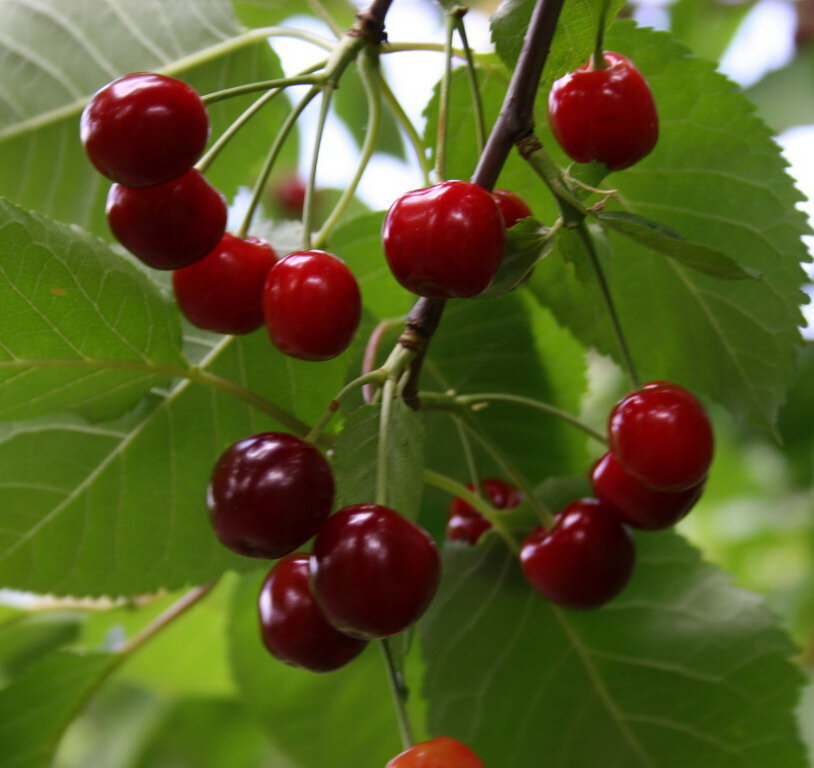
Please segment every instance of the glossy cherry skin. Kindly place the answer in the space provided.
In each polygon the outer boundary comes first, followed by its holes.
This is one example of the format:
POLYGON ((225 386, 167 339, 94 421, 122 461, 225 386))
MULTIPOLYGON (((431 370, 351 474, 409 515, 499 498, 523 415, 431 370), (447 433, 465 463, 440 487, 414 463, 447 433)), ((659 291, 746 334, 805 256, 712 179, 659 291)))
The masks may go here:
POLYGON ((624 469, 635 478, 647 485, 659 490, 680 491, 690 489, 703 481, 707 474, 713 457, 714 441, 711 425, 703 405, 687 390, 675 384, 664 382, 652 382, 622 399, 611 412, 609 419, 610 448, 624 469))
POLYGON ((227 208, 223 196, 209 184, 199 172, 193 169, 182 176, 160 185, 137 189, 114 184, 108 194, 106 211, 109 225, 116 239, 148 266, 164 270, 178 269, 201 259, 214 248, 224 234, 227 217, 227 208))
POLYGON ((157 74, 140 72, 127 75, 111 82, 96 93, 83 111, 80 122, 80 137, 90 160, 103 175, 127 187, 139 188, 163 183, 187 173, 200 156, 209 136, 209 121, 206 107, 196 91, 183 81, 157 74))
POLYGON ((385 768, 484 768, 483 763, 474 752, 461 742, 450 737, 438 737, 416 744, 395 757, 388 762, 385 768))
MULTIPOLYGON (((446 535, 449 540, 461 541, 474 546, 484 533, 492 527, 489 521, 464 500, 455 496, 448 509, 446 535)), ((486 478, 481 481, 482 488, 491 501, 492 506, 498 510, 507 510, 519 506, 523 499, 522 494, 515 488, 502 480, 494 478, 486 478)), ((474 492, 474 485, 470 483, 466 486, 474 492)))
POLYGON ((285 176, 279 180, 274 190, 274 199, 284 215, 293 219, 297 219, 301 218, 303 212, 306 193, 306 187, 302 179, 296 174, 291 173, 285 176))
POLYGON ((605 69, 593 69, 592 62, 556 81, 550 91, 548 105, 549 123, 557 140, 568 155, 578 162, 602 161, 612 170, 619 170, 631 166, 649 154, 657 142, 659 129, 657 112, 650 88, 633 63, 623 55, 607 51, 603 54, 608 65, 605 69))
POLYGON ((623 590, 631 576, 635 560, 635 549, 629 530, 607 509, 597 499, 581 499, 570 504, 558 514, 551 530, 540 527, 531 532, 523 542, 520 555, 522 569, 528 581, 540 592, 556 604, 573 609, 592 609, 605 604, 623 590))
POLYGON ((179 307, 189 321, 202 329, 227 334, 247 334, 259 328, 264 322, 262 306, 263 289, 268 272, 277 260, 277 254, 267 242, 256 238, 241 239, 227 233, 205 257, 186 267, 174 271, 172 279, 175 296, 179 307))
POLYGON ((314 535, 331 510, 334 493, 334 483, 330 466, 317 448, 291 434, 267 431, 236 442, 223 453, 215 465, 207 492, 207 499, 211 522, 221 542, 243 556, 273 559, 286 555, 301 546, 314 535))
POLYGON ((284 663, 316 672, 326 672, 340 668, 357 656, 364 649, 366 642, 340 632, 329 624, 317 604, 310 586, 308 554, 299 552, 290 554, 276 563, 263 583, 258 602, 261 637, 269 652, 284 663))
POLYGON ((383 247, 391 271, 401 285, 420 296, 439 298, 471 297, 483 291, 492 280, 502 260, 505 242, 505 228, 499 207, 490 194, 480 186, 465 181, 446 181, 427 188, 409 192, 393 203, 386 216, 383 228, 383 247))
POLYGON ((656 490, 645 485, 626 472, 610 451, 604 455, 594 466, 591 473, 591 480, 594 492, 597 498, 624 523, 643 530, 660 530, 674 525, 689 512, 701 496, 705 485, 705 479, 686 490, 673 492, 656 490))
POLYGON ((268 274, 263 291, 263 310, 268 333, 275 346, 287 355, 305 360, 316 361, 331 359, 345 350, 350 343, 358 327, 361 314, 361 295, 355 278, 343 260, 323 251, 310 250, 291 253, 276 263, 268 274))
POLYGON ((440 574, 440 560, 436 546, 426 531, 389 508, 374 504, 359 504, 342 509, 331 516, 323 523, 314 542, 310 564, 312 581, 316 597, 327 618, 338 629, 350 635, 367 640, 390 636, 405 629, 422 615, 436 591, 440 574))
POLYGON ((497 203, 502 215, 506 229, 513 227, 519 220, 529 217, 533 215, 531 210, 524 200, 517 194, 511 191, 503 189, 494 189, 491 194, 497 203))

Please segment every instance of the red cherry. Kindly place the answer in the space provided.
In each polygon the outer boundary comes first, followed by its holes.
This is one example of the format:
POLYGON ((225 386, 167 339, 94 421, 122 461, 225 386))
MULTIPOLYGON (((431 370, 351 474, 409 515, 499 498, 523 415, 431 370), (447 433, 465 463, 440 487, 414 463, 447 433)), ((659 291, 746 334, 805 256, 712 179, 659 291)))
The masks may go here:
POLYGON ((186 173, 200 157, 208 139, 209 121, 205 105, 195 90, 183 81, 158 74, 139 72, 116 79, 97 92, 83 111, 80 122, 80 136, 90 160, 103 175, 127 187, 138 188, 164 183, 186 173))
POLYGON ((427 188, 409 192, 397 200, 388 211, 383 228, 383 246, 390 269, 400 284, 418 295, 437 298, 471 297, 483 291, 492 280, 503 258, 505 231, 503 219, 497 204, 490 194, 478 185, 461 181, 446 181, 427 188))
POLYGON ((317 448, 291 434, 267 431, 236 442, 223 453, 215 465, 207 492, 207 500, 212 524, 219 538, 224 545, 245 556, 274 559, 290 553, 312 537, 330 512, 333 503, 334 483, 330 466, 317 448))
POLYGON ((497 203, 502 215, 506 229, 510 229, 521 219, 532 216, 532 211, 523 199, 518 195, 512 191, 501 189, 494 189, 491 194, 497 203))
MULTIPOLYGON (((487 519, 461 498, 455 496, 448 509, 446 535, 449 540, 461 541, 474 546, 480 538, 492 526, 487 519)), ((519 506, 523 498, 521 493, 515 488, 502 480, 493 478, 489 478, 481 480, 481 486, 490 499, 493 507, 498 510, 507 510, 519 506)), ((474 490, 474 484, 466 485, 470 490, 474 490)))
POLYGON ((198 171, 193 169, 180 177, 159 185, 134 190, 116 183, 109 190, 106 213, 110 227, 117 240, 147 265, 157 269, 170 270, 186 266, 202 258, 214 248, 224 233, 227 217, 226 203, 222 195, 210 185, 198 171))
POLYGON ((521 548, 520 558, 523 571, 528 581, 540 592, 556 604, 575 609, 587 609, 599 607, 620 593, 630 579, 635 559, 634 543, 628 529, 596 499, 581 499, 570 504, 558 514, 554 525, 550 530, 540 527, 532 531, 526 538, 521 548))
POLYGON ((303 211, 306 193, 306 186, 300 177, 296 174, 292 173, 281 178, 278 182, 274 190, 274 198, 282 213, 290 218, 297 219, 301 218, 303 211))
POLYGON ((203 329, 228 334, 247 334, 263 325, 262 296, 267 274, 277 259, 277 254, 266 241, 255 238, 243 240, 226 233, 213 250, 202 259, 188 266, 173 272, 173 286, 176 300, 181 310, 190 322, 203 329))
POLYGON ((714 440, 710 422, 702 404, 687 390, 675 384, 663 382, 650 382, 641 389, 626 396, 612 410, 609 420, 610 449, 627 472, 640 481, 659 490, 680 491, 689 489, 704 481, 713 457, 714 440))
POLYGON ((427 607, 437 587, 440 573, 440 560, 436 546, 426 531, 389 508, 374 504, 359 504, 339 510, 323 523, 315 540, 310 563, 313 587, 318 602, 331 623, 343 632, 366 640, 384 637, 398 633, 418 619, 427 607))
POLYGON ((464 744, 457 740, 450 737, 437 737, 427 741, 416 744, 398 755, 388 762, 385 768, 484 768, 483 764, 476 754, 464 744))
POLYGON ((366 642, 341 633, 328 623, 318 606, 311 590, 309 578, 309 554, 295 553, 287 556, 275 564, 264 581, 258 602, 261 636, 269 652, 278 659, 290 665, 318 672, 332 671, 346 664, 358 655, 365 647, 366 642))
POLYGON ((324 251, 312 250, 292 253, 277 262, 268 274, 263 293, 263 306, 266 325, 272 342, 285 354, 305 360, 318 361, 333 358, 345 350, 355 334, 361 315, 361 296, 355 277, 342 260, 324 251))
POLYGON ((593 467, 591 477, 594 493, 603 505, 619 517, 624 523, 645 530, 657 530, 673 526, 690 511, 702 494, 706 479, 686 490, 676 492, 656 490, 641 483, 624 470, 612 453, 606 453, 593 467))
POLYGON ((603 69, 594 69, 591 61, 576 71, 566 75, 554 83, 550 91, 548 105, 549 123, 556 138, 566 153, 577 162, 585 163, 596 160, 605 163, 612 171, 632 166, 652 151, 658 139, 658 117, 650 88, 633 63, 623 55, 605 51, 604 56, 608 66, 603 69))

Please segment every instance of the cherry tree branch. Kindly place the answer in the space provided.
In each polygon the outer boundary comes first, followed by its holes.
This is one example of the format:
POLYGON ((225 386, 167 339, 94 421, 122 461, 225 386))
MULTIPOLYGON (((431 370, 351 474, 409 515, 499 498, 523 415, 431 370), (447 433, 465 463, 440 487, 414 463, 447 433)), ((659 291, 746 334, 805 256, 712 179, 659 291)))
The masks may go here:
MULTIPOLYGON (((498 118, 490 134, 470 181, 491 191, 514 145, 533 133, 534 127, 533 107, 545 63, 547 59, 564 0, 538 0, 533 10, 516 67, 513 74, 498 118)), ((409 407, 418 408, 418 382, 426 350, 439 323, 446 303, 444 299, 420 298, 414 306, 407 320, 407 327, 399 342, 418 352, 410 367, 408 381, 403 390, 404 401, 409 407)))

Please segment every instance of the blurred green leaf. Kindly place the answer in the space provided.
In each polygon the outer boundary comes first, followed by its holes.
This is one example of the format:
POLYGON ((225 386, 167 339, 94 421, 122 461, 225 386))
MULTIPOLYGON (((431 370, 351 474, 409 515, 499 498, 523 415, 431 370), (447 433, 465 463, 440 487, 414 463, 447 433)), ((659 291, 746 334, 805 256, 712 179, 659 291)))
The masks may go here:
POLYGON ((696 56, 716 60, 720 60, 748 12, 755 6, 753 0, 729 2, 725 0, 678 0, 668 6, 671 33, 679 40, 690 47, 696 56))
POLYGON ((814 44, 800 48, 790 63, 779 69, 770 72, 745 91, 745 95, 756 105, 760 116, 775 132, 780 133, 792 127, 814 123, 814 100, 810 97, 814 89, 814 44))

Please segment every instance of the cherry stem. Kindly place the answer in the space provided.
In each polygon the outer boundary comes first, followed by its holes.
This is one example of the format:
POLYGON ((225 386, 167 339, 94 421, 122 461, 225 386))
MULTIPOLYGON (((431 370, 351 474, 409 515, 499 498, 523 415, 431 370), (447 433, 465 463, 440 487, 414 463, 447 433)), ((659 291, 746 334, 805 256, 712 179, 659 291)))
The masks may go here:
POLYGON ((298 75, 287 78, 281 78, 255 82, 213 92, 200 97, 207 106, 229 98, 261 91, 267 91, 273 89, 283 89, 290 86, 301 85, 313 85, 322 82, 323 78, 318 75, 298 75))
POLYGON ((584 221, 577 226, 577 231, 586 251, 595 274, 602 298, 611 322, 623 366, 634 389, 640 388, 641 382, 637 370, 618 316, 607 279, 597 253, 593 239, 584 221))
MULTIPOLYGON (((592 438, 606 446, 608 442, 606 436, 591 427, 572 415, 548 403, 521 396, 504 393, 478 393, 480 394, 459 395, 454 397, 454 401, 475 411, 491 402, 500 402, 516 404, 545 413, 563 421, 579 429, 592 438)), ((422 403, 426 402, 426 395, 422 393, 422 403)))
MULTIPOLYGON (((336 38, 341 38, 345 31, 343 27, 336 21, 324 5, 318 0, 306 0, 307 4, 315 15, 322 19, 324 23, 328 26, 336 38)), ((354 6, 349 7, 354 8, 354 6)))
POLYGON ((436 143, 435 174, 435 181, 444 181, 446 177, 446 164, 447 132, 451 86, 452 64, 452 44, 456 23, 454 12, 449 12, 446 16, 444 58, 444 72, 440 85, 438 119, 436 143))
POLYGON ((474 453, 469 436, 465 429, 459 420, 455 419, 454 421, 461 443, 467 469, 473 489, 473 493, 479 497, 483 496, 481 488, 481 484, 474 453))
POLYGON ((307 181, 302 218, 302 244, 303 250, 311 250, 311 236, 314 202, 314 193, 319 156, 326 123, 335 86, 332 82, 323 86, 320 109, 312 153, 310 171, 307 181))
POLYGON ((357 56, 360 78, 367 98, 368 116, 368 124, 358 164, 354 176, 346 186, 340 198, 319 231, 314 237, 314 247, 321 247, 326 241, 353 199, 364 172, 375 150, 381 128, 381 106, 380 91, 378 87, 379 79, 375 73, 379 69, 375 53, 369 47, 357 56))
MULTIPOLYGON (((375 370, 376 366, 376 360, 381 342, 385 334, 393 328, 399 326, 404 322, 401 318, 396 320, 386 320, 379 323, 370 334, 364 353, 362 365, 362 374, 363 376, 375 370)), ((374 401, 374 394, 373 389, 370 383, 365 383, 362 389, 363 397, 366 404, 372 404, 374 401)))
POLYGON ((608 10, 609 0, 602 0, 600 10, 595 47, 592 59, 592 68, 596 70, 606 69, 608 65, 604 55, 603 46, 605 28, 608 10))
POLYGON ((379 69, 377 74, 380 91, 392 114, 400 125, 412 147, 421 170, 424 184, 428 187, 431 183, 430 174, 431 170, 427 156, 427 150, 426 145, 404 110, 401 104, 382 75, 379 69))
POLYGON ((387 672, 388 681, 394 703, 399 730, 404 750, 414 745, 415 740, 406 706, 409 695, 409 690, 405 682, 403 674, 397 667, 392 649, 388 638, 384 638, 379 641, 379 645, 387 672))
POLYGON ((390 441, 390 417, 395 396, 396 380, 389 378, 384 382, 380 407, 380 418, 378 436, 377 463, 376 504, 386 506, 388 502, 388 465, 390 441))
MULTIPOLYGON (((519 546, 514 536, 501 518, 501 513, 494 508, 481 496, 477 494, 464 485, 445 475, 426 468, 423 473, 423 478, 426 483, 442 490, 454 497, 458 497, 471 506, 488 520, 496 533, 501 536, 513 552, 519 552, 519 546)), ((479 482, 475 487, 479 487, 479 482)))
POLYGON ((462 7, 458 7, 452 11, 455 15, 455 26, 460 38, 466 60, 466 67, 474 107, 475 117, 476 140, 479 154, 483 152, 486 141, 486 133, 484 109, 475 65, 472 51, 469 45, 463 17, 469 9, 462 7))

